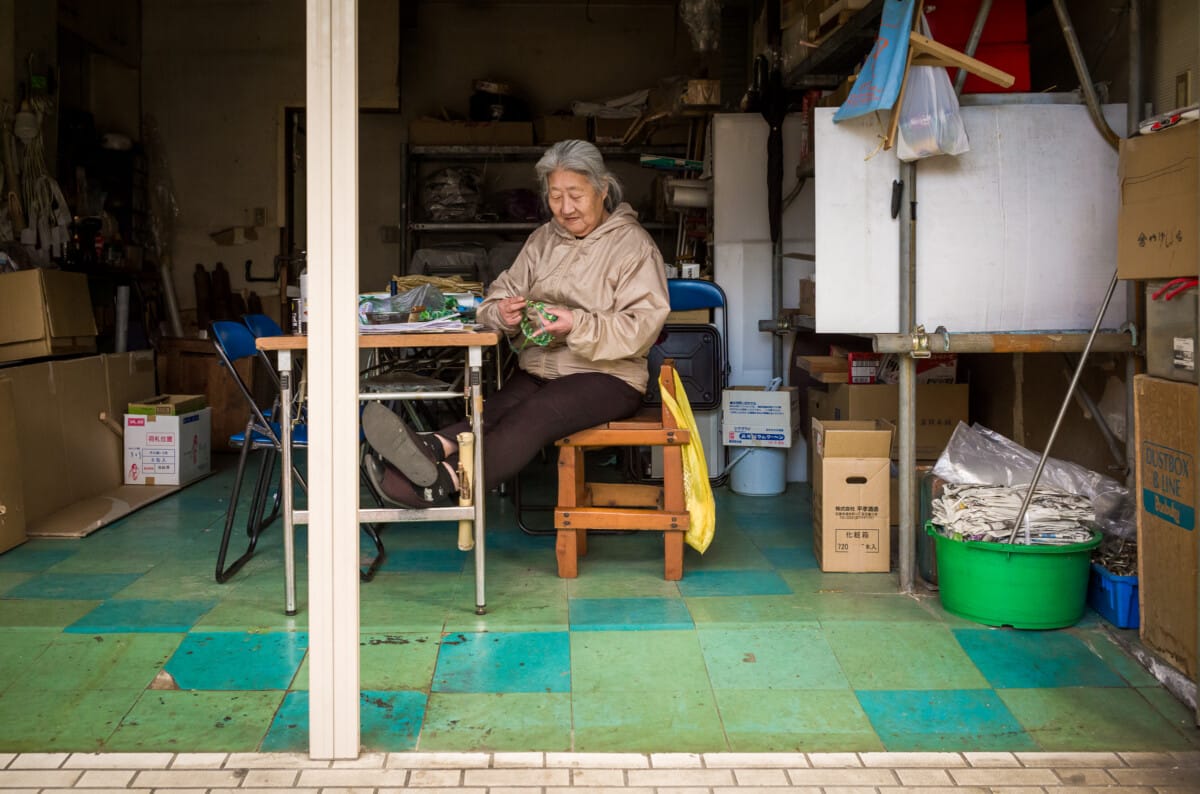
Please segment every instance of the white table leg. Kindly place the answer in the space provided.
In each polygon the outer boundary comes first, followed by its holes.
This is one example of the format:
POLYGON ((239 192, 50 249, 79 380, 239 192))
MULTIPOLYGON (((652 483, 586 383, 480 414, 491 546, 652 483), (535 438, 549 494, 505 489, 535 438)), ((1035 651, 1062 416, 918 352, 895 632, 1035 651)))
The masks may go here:
POLYGON ((292 616, 296 614, 296 584, 293 510, 292 415, 292 367, 290 350, 282 349, 277 352, 280 381, 281 475, 282 512, 285 565, 285 615, 292 616))
POLYGON ((486 614, 485 581, 485 477, 483 458, 483 430, 482 421, 483 399, 482 374, 482 347, 472 345, 468 350, 468 372, 472 420, 472 430, 475 437, 474 452, 474 476, 473 480, 475 551, 476 615, 486 614))

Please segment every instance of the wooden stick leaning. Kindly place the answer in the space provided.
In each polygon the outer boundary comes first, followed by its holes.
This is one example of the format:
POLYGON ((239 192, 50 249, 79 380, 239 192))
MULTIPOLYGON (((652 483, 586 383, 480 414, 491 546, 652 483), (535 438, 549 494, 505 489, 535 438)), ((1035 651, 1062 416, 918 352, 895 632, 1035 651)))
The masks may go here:
MULTIPOLYGON (((457 439, 459 450, 458 474, 459 482, 459 506, 468 507, 473 504, 474 458, 474 449, 475 441, 473 433, 464 432, 458 434, 457 439)), ((474 521, 465 519, 459 521, 458 549, 462 551, 468 551, 474 549, 474 521)))

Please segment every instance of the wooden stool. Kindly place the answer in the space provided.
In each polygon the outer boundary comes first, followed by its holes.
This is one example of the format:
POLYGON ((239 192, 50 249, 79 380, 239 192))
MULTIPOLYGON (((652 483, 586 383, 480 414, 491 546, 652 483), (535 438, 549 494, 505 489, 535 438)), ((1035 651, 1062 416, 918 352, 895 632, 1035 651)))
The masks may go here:
MULTIPOLYGON (((680 428, 664 402, 659 409, 627 419, 594 426, 559 440, 558 493, 554 516, 558 575, 564 579, 578 576, 578 557, 587 553, 587 533, 588 529, 661 531, 664 535, 664 579, 677 581, 682 577, 684 536, 689 527, 689 515, 685 502, 681 446, 690 442, 690 432, 680 428), (584 454, 586 449, 615 446, 661 447, 663 454, 663 481, 661 486, 625 483, 593 483, 584 481, 584 454)), ((668 358, 661 367, 663 390, 675 397, 674 362, 668 358)))

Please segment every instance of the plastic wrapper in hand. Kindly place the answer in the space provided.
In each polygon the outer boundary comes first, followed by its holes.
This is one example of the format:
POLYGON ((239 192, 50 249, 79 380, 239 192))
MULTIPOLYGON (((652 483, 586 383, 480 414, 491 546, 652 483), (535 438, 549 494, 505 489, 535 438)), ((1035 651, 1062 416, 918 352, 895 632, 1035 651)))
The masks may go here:
POLYGON ((487 268, 488 258, 487 249, 478 244, 466 243, 452 243, 417 249, 413 254, 408 273, 415 274, 446 277, 460 275, 468 280, 479 281, 487 268))
MULTIPOLYGON (((969 426, 960 421, 945 449, 932 469, 934 475, 949 482, 987 484, 1011 486, 1029 484, 1041 456, 998 433, 980 425, 969 426)), ((1098 528, 1107 535, 1132 539, 1136 534, 1136 506, 1128 490, 1113 479, 1076 464, 1049 457, 1037 484, 1088 497, 1095 511, 1095 520, 1098 528)))
POLYGON ((474 219, 478 212, 482 197, 479 172, 472 168, 446 168, 434 172, 424 181, 421 191, 421 204, 427 218, 436 221, 464 221, 474 219))
POLYGON ((160 258, 169 255, 175 220, 179 213, 178 205, 173 190, 164 147, 160 135, 156 119, 148 114, 143 121, 143 134, 148 162, 149 211, 149 227, 150 247, 160 258))

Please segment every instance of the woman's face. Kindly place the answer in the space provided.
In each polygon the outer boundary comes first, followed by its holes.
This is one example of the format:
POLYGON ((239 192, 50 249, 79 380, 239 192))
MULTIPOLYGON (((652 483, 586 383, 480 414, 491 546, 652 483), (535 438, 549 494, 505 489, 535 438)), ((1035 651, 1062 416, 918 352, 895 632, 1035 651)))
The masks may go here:
POLYGON ((566 229, 577 237, 586 236, 600 224, 607 216, 604 206, 605 193, 596 190, 592 183, 582 174, 567 170, 556 170, 549 175, 547 182, 547 201, 554 218, 566 229))

